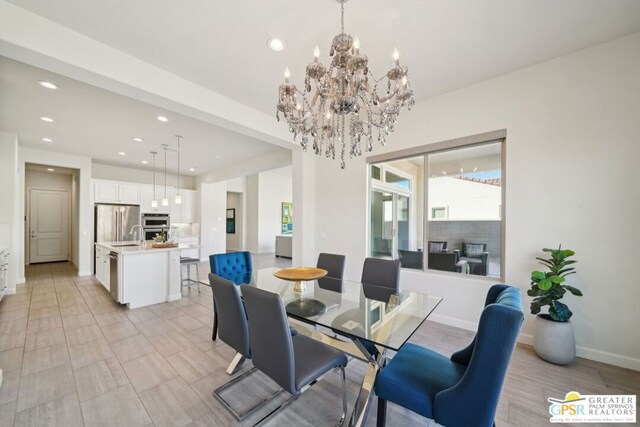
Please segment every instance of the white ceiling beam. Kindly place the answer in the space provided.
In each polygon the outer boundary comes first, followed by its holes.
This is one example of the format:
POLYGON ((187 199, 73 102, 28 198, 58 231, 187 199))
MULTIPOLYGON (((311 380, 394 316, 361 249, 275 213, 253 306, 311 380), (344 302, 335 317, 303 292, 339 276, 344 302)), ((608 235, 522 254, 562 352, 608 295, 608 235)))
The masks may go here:
POLYGON ((38 67, 123 95, 136 99, 228 129, 291 150, 294 145, 290 134, 282 123, 278 123, 275 118, 139 59, 14 5, 4 0, 0 0, 0 54, 7 57, 38 67))

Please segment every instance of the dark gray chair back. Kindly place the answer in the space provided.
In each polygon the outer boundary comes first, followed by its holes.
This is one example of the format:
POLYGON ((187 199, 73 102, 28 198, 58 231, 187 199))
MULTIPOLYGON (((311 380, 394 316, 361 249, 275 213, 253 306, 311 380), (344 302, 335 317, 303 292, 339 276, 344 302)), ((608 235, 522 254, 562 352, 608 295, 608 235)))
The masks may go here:
POLYGON ((252 353, 252 359, 254 366, 272 379, 285 390, 294 395, 300 393, 296 390, 295 381, 295 369, 293 344, 285 310, 279 295, 248 285, 242 285, 242 291, 249 321, 249 335, 252 353))
POLYGON ((320 253, 318 257, 317 267, 328 271, 327 277, 338 279, 342 279, 344 275, 345 266, 346 262, 346 257, 343 255, 324 253, 320 253))
POLYGON ((403 268, 419 269, 423 269, 423 261, 424 253, 420 251, 415 251, 403 250, 399 249, 398 254, 400 263, 403 268))
POLYGON ((214 303, 218 318, 218 334, 221 340, 248 359, 251 357, 250 350, 247 318, 237 285, 230 281, 214 274, 209 273, 209 279, 213 294, 214 303))
POLYGON ((396 260, 381 259, 375 258, 366 258, 364 263, 361 282, 364 284, 379 286, 399 290, 400 261, 396 260))

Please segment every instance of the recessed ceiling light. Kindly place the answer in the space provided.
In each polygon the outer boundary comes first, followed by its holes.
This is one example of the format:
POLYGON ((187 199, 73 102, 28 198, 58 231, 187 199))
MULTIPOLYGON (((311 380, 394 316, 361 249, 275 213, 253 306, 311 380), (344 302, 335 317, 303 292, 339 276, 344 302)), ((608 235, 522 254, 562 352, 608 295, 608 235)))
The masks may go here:
POLYGON ((163 116, 158 116, 157 119, 158 120, 162 122, 167 122, 169 121, 167 117, 163 116))
POLYGON ((54 141, 50 138, 48 138, 44 137, 46 138, 41 138, 41 142, 42 141, 46 143, 50 143, 54 141))
POLYGON ((189 171, 194 172, 196 169, 197 168, 190 168, 189 171))
POLYGON ((221 156, 220 155, 216 155, 216 158, 220 158, 221 156))
POLYGON ((121 156, 125 156, 127 154, 124 152, 118 152, 117 154, 121 156))
POLYGON ((46 122, 50 122, 49 123, 54 121, 53 119, 49 117, 44 116, 39 118, 41 119, 41 120, 46 122))
POLYGON ((285 48, 285 44, 284 41, 276 37, 272 37, 267 40, 267 46, 272 50, 278 52, 276 51, 281 51, 285 48))
POLYGON ((144 160, 142 160, 141 163, 146 165, 147 163, 148 165, 148 161, 144 160))
POLYGON ((142 138, 138 137, 134 137, 133 140, 137 142, 142 142, 143 140, 142 138))
POLYGON ((50 82, 46 81, 39 81, 39 84, 44 87, 50 89, 57 89, 58 87, 54 84, 50 82))
POLYGON ((47 168, 47 171, 53 172, 56 170, 52 168, 47 168))

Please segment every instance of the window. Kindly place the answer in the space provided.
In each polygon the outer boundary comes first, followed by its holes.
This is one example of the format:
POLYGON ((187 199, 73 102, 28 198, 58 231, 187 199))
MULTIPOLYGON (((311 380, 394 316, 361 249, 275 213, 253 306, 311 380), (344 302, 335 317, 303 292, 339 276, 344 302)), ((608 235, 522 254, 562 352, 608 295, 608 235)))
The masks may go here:
POLYGON ((431 209, 432 215, 431 214, 431 219, 446 219, 448 215, 447 212, 447 208, 445 207, 435 207, 431 209))
POLYGON ((450 141, 422 147, 423 151, 415 155, 418 149, 412 149, 410 158, 404 152, 385 154, 368 159, 370 164, 370 256, 392 259, 399 259, 403 268, 422 270, 437 270, 466 275, 501 277, 503 269, 502 250, 504 240, 502 207, 504 203, 503 178, 503 155, 504 137, 481 140, 481 135, 475 140, 471 137, 458 141, 450 141))

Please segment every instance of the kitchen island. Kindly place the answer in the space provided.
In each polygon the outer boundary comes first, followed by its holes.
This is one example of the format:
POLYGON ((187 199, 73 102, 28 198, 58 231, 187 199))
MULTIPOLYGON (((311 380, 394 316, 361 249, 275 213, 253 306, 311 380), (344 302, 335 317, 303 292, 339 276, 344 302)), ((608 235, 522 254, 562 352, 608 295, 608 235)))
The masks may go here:
POLYGON ((96 278, 119 304, 125 304, 130 308, 136 308, 169 301, 181 300, 180 273, 180 255, 181 247, 167 248, 151 248, 152 242, 147 242, 143 245, 135 242, 101 242, 96 244, 96 278))

